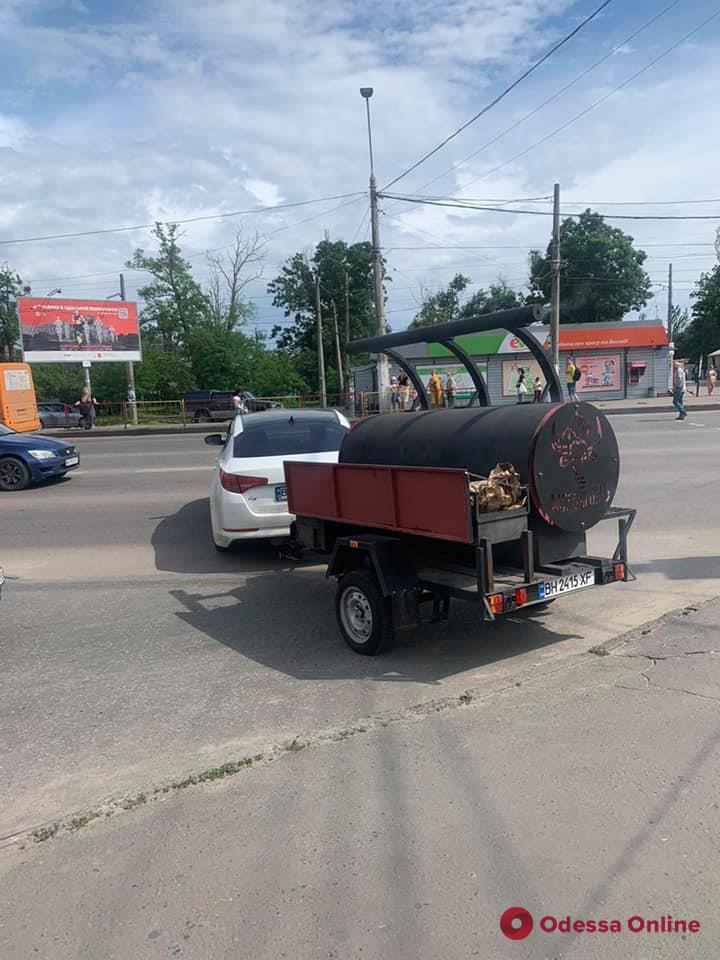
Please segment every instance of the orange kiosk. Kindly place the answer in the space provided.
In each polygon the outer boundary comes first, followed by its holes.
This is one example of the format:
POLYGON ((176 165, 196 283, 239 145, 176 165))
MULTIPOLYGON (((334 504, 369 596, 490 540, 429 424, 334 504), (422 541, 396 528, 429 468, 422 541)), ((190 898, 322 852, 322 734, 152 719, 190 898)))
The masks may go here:
POLYGON ((40 423, 31 368, 28 364, 13 362, 0 363, 0 423, 18 432, 32 432, 40 429, 40 423))

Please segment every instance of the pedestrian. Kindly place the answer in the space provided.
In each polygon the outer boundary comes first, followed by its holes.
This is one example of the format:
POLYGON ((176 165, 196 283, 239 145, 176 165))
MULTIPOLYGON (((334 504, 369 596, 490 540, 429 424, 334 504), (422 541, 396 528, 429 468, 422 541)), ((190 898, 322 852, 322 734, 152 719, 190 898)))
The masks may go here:
POLYGON ((398 379, 400 391, 400 407, 402 411, 406 411, 408 408, 408 402, 410 398, 410 383, 408 375, 403 370, 399 375, 398 379))
POLYGON ((542 383, 540 377, 536 376, 534 380, 533 387, 533 403, 540 403, 542 399, 543 389, 542 383))
POLYGON ((390 385, 390 390, 391 412, 400 412, 400 389, 397 377, 393 376, 392 375, 390 385))
POLYGON ((233 401, 234 410, 236 415, 241 414, 247 414, 248 411, 244 395, 244 391, 238 386, 234 392, 233 401))
POLYGON ((717 372, 715 368, 711 367, 708 371, 707 375, 707 379, 708 397, 713 395, 717 380, 717 372))
POLYGON ((443 406, 443 388, 442 381, 436 369, 433 369, 431 375, 429 383, 431 405, 438 408, 443 406))
POLYGON ((523 367, 519 367, 516 383, 517 403, 523 403, 528 391, 526 380, 526 375, 523 367))
POLYGON ((578 368, 573 357, 569 357, 567 361, 565 370, 568 399, 571 402, 577 402, 576 385, 580 377, 578 368))
POLYGON ((74 404, 79 410, 81 416, 80 425, 86 430, 91 430, 95 423, 97 401, 92 395, 89 387, 85 386, 82 390, 80 400, 74 404))
POLYGON ((456 381, 451 371, 446 371, 446 376, 445 389, 447 405, 448 408, 454 408, 455 404, 456 388, 456 381))
POLYGON ((687 416, 687 412, 684 405, 684 399, 686 388, 686 374, 683 365, 681 361, 674 361, 673 396, 673 404, 678 412, 677 420, 684 420, 687 416))

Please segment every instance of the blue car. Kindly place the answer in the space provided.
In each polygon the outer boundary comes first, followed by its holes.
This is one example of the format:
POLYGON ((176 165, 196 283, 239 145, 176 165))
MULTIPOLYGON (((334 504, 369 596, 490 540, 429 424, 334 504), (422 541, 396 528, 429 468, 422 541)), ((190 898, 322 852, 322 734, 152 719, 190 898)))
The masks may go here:
POLYGON ((16 491, 26 489, 31 483, 64 476, 69 470, 77 468, 79 464, 79 455, 75 446, 64 443, 53 438, 36 434, 18 433, 0 423, 0 491, 16 491))

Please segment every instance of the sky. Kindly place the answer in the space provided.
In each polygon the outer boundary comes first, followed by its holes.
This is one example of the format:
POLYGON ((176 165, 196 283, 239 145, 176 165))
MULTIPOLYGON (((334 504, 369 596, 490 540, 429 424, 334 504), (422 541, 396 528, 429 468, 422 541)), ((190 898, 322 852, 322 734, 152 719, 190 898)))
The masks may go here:
MULTIPOLYGON (((238 226, 267 238, 264 278, 251 285, 257 328, 267 333, 279 318, 265 287, 289 255, 312 248, 324 235, 349 241, 369 239, 367 130, 360 86, 370 86, 377 183, 382 188, 476 113, 595 9, 601 0, 445 0, 261 0, 0 0, 0 51, 4 68, 0 121, 0 264, 6 261, 42 296, 59 286, 66 297, 95 298, 114 294, 123 269, 131 299, 148 277, 123 267, 136 247, 153 248, 149 228, 77 238, 13 242, 29 238, 224 214, 355 193, 349 198, 185 224, 182 246, 200 282, 210 275, 206 252, 227 249, 238 226)), ((720 15, 668 53, 670 47, 720 9, 720 0, 615 0, 500 103, 391 189, 409 194, 526 201, 515 206, 550 213, 553 183, 560 182, 563 215, 591 207, 608 215, 717 216, 717 220, 613 221, 645 248, 655 296, 646 309, 649 317, 665 317, 667 266, 673 262, 675 301, 685 306, 697 276, 717 263, 713 243, 720 210, 720 196, 717 174, 720 137, 716 103, 720 80, 720 15), (658 62, 633 80, 632 75, 658 57, 658 62)), ((527 282, 527 250, 547 246, 551 217, 449 209, 383 199, 381 203, 381 241, 389 273, 387 321, 397 331, 410 323, 422 296, 461 272, 471 279, 469 293, 500 278, 521 290, 527 282)))

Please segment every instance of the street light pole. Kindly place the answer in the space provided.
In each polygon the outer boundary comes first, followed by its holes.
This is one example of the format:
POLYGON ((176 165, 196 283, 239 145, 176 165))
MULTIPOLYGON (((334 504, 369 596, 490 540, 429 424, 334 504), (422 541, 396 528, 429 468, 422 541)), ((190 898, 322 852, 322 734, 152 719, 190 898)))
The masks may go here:
MULTIPOLYGON (((128 398, 132 425, 138 425, 138 416, 136 402, 135 380, 134 373, 134 366, 132 361, 127 361, 128 398)), ((120 285, 120 299, 126 301, 126 291, 124 274, 120 273, 119 277, 120 285)))
MULTIPOLYGON (((373 94, 373 87, 364 87, 359 90, 365 101, 366 107, 370 167, 370 177, 369 182, 374 285, 375 316, 378 336, 385 335, 383 269, 379 230, 378 205, 377 190, 374 172, 374 164, 369 100, 373 94)), ((384 354, 377 354, 377 373, 378 409, 382 411, 389 385, 389 374, 387 360, 384 354)))

